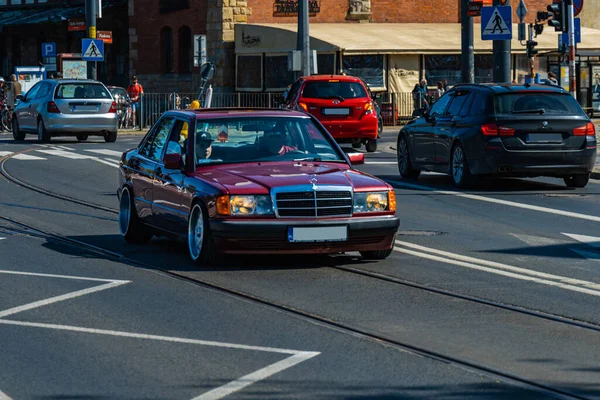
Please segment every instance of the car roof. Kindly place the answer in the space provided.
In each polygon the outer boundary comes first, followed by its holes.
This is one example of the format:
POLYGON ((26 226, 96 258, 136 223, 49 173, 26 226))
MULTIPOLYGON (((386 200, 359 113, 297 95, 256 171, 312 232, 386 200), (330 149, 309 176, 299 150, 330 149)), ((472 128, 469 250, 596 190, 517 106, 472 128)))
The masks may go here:
POLYGON ((54 81, 60 83, 72 84, 73 83, 93 83, 102 84, 99 81, 90 79, 49 79, 47 80, 54 81))
POLYGON ((187 110, 174 110, 168 111, 164 114, 179 115, 185 115, 189 116, 194 115, 198 118, 215 118, 238 117, 245 117, 249 116, 254 117, 286 117, 309 118, 309 116, 302 112, 292 110, 275 108, 244 108, 230 107, 228 108, 211 108, 187 110))
POLYGON ((344 75, 339 75, 329 74, 331 75, 323 74, 318 75, 304 76, 300 78, 306 81, 322 81, 337 80, 347 82, 363 82, 360 78, 354 76, 344 75))
POLYGON ((487 89, 496 94, 512 93, 517 92, 533 92, 564 93, 568 93, 566 90, 559 86, 547 84, 510 84, 488 83, 483 83, 479 84, 458 84, 452 88, 482 88, 487 89))

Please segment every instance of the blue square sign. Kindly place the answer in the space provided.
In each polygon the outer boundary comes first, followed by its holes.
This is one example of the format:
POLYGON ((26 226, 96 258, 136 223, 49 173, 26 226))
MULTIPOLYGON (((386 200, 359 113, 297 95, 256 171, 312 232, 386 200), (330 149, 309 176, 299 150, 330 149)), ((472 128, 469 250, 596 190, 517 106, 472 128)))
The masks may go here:
POLYGON ((481 14, 481 36, 482 40, 512 40, 512 6, 498 6, 496 7, 483 7, 481 14))
POLYGON ((42 56, 43 58, 50 57, 56 57, 56 43, 52 42, 48 42, 46 43, 42 43, 42 56))
POLYGON ((102 40, 94 39, 82 39, 82 60, 87 61, 104 61, 104 43, 102 40))

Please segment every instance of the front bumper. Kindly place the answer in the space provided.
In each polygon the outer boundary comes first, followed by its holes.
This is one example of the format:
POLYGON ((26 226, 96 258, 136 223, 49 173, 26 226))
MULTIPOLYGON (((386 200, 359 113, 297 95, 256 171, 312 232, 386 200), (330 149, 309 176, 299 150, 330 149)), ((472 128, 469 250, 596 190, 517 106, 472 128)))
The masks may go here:
POLYGON ((496 175, 522 177, 533 177, 540 176, 561 177, 592 172, 596 159, 596 147, 591 149, 556 151, 510 151, 503 149, 487 149, 484 156, 477 159, 469 160, 469 166, 472 174, 483 175, 496 175))
POLYGON ((386 250, 392 248, 399 225, 399 219, 394 216, 385 216, 381 217, 360 217, 318 220, 295 220, 291 219, 279 220, 220 220, 214 219, 209 222, 215 244, 219 252, 231 254, 273 254, 298 254, 307 253, 322 254, 357 251, 386 250), (288 227, 322 227, 346 225, 348 229, 348 237, 346 241, 309 243, 305 242, 294 243, 288 241, 288 227))

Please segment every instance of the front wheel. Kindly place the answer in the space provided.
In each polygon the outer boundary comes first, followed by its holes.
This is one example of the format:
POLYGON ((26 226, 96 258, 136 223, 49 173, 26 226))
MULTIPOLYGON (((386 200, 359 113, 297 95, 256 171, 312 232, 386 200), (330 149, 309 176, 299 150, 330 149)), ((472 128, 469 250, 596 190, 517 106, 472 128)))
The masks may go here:
POLYGON ((375 152, 377 149, 377 140, 375 139, 369 139, 366 143, 366 148, 367 152, 375 152))
POLYGON ((386 250, 366 251, 361 251, 360 253, 363 259, 368 260, 383 260, 390 256, 393 250, 394 249, 390 249, 386 250))
POLYGON ((213 264, 216 260, 217 253, 214 244, 207 216, 205 216, 204 209, 198 201, 192 207, 189 218, 188 225, 188 248, 190 256, 193 262, 197 264, 204 265, 213 264))
POLYGON ((568 177, 563 178, 565 183, 567 187, 574 188, 583 188, 588 184, 590 177, 590 173, 586 173, 588 174, 581 174, 575 175, 568 177))
POLYGON ((18 141, 22 141, 25 140, 26 134, 25 132, 21 131, 20 131, 18 123, 17 118, 13 118, 12 121, 12 132, 14 140, 18 141))

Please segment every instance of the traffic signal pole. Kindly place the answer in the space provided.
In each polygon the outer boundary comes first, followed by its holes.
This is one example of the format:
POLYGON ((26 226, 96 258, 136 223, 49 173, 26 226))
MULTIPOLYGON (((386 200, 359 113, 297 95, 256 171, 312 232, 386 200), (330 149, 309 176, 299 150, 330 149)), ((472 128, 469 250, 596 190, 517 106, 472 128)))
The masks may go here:
MULTIPOLYGON (((511 40, 493 40, 493 79, 495 83, 511 83, 511 40)), ((493 0, 493 6, 510 6, 510 0, 503 1, 499 0, 493 0)))
POLYGON ((569 90, 572 96, 577 98, 576 93, 576 73, 575 34, 574 11, 573 0, 566 0, 567 10, 568 30, 568 34, 569 42, 568 40, 569 52, 569 90))
POLYGON ((462 0, 461 7, 461 51, 462 49, 461 62, 462 76, 461 83, 474 83, 474 48, 473 39, 474 35, 473 28, 473 18, 468 16, 468 4, 471 0, 462 0))
MULTIPOLYGON (((534 77, 535 71, 534 73, 535 58, 535 54, 531 54, 530 57, 530 74, 532 82, 536 81, 535 80, 534 77)), ((528 27, 528 44, 533 43, 534 35, 534 29, 533 24, 529 24, 528 27)))
MULTIPOLYGON (((86 29, 88 34, 87 38, 96 39, 96 18, 97 10, 96 4, 97 0, 85 0, 86 29)), ((97 78, 96 61, 88 61, 87 64, 88 79, 96 80, 97 78)), ((82 53, 86 51, 86 49, 82 49, 82 53)))

